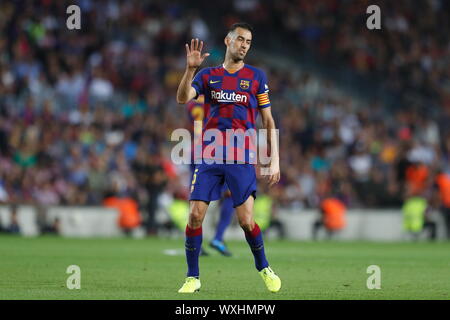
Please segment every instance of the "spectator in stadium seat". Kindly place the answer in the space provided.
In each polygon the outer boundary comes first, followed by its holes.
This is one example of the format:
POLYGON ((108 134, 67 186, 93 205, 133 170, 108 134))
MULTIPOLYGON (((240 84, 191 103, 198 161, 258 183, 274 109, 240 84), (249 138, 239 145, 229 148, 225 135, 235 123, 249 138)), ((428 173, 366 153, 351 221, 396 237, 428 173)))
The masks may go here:
POLYGON ((323 199, 320 204, 320 212, 321 216, 313 225, 312 235, 314 240, 318 240, 318 233, 321 228, 325 228, 327 235, 328 239, 331 239, 336 233, 344 228, 346 224, 345 214, 347 209, 344 203, 336 197, 328 196, 323 199))
POLYGON ((447 239, 450 239, 450 175, 440 170, 437 174, 435 178, 435 189, 437 192, 440 210, 445 223, 446 235, 447 239))
POLYGON ((133 198, 128 196, 122 197, 110 193, 106 195, 106 196, 103 202, 104 207, 112 208, 116 209, 119 213, 118 225, 128 237, 134 229, 140 226, 141 222, 141 217, 140 213, 138 209, 138 204, 133 198))
POLYGON ((157 155, 146 155, 141 148, 137 153, 137 156, 132 166, 135 173, 136 178, 146 190, 148 196, 148 200, 146 208, 147 212, 145 224, 147 235, 156 235, 158 227, 155 220, 155 216, 158 209, 158 199, 165 187, 167 182, 167 178, 159 156, 157 155))
POLYGON ((254 205, 254 210, 255 220, 258 224, 265 235, 271 230, 276 230, 278 238, 284 239, 286 235, 285 227, 283 223, 278 216, 278 200, 280 191, 280 187, 270 188, 265 184, 261 183, 257 185, 260 187, 261 192, 255 200, 254 205))
MULTIPOLYGON (((43 221, 39 226, 41 234, 47 234, 56 235, 60 235, 61 233, 61 223, 60 218, 56 216, 50 223, 46 221, 43 221)), ((47 220, 45 216, 44 215, 44 219, 47 220)))
POLYGON ((8 233, 17 234, 19 234, 21 230, 18 221, 18 214, 17 210, 18 208, 16 204, 11 204, 9 208, 10 214, 10 225, 3 229, 8 233))
POLYGON ((423 194, 427 187, 429 176, 429 171, 428 167, 424 164, 420 162, 414 162, 409 166, 407 167, 406 172, 406 195, 408 196, 420 194, 423 194))
POLYGON ((412 235, 415 240, 417 240, 421 233, 429 229, 429 233, 427 235, 430 240, 435 240, 437 235, 437 227, 436 222, 433 221, 431 217, 431 207, 425 197, 419 195, 415 195, 406 199, 402 208, 403 216, 403 221, 404 229, 412 235))

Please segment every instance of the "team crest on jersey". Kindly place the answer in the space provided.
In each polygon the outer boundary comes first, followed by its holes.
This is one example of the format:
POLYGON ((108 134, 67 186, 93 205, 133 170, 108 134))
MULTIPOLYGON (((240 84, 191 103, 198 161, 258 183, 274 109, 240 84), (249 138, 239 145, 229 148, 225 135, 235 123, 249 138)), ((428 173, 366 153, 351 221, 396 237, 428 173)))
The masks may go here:
POLYGON ((240 83, 240 87, 242 90, 246 90, 249 89, 250 85, 250 80, 241 80, 240 83))

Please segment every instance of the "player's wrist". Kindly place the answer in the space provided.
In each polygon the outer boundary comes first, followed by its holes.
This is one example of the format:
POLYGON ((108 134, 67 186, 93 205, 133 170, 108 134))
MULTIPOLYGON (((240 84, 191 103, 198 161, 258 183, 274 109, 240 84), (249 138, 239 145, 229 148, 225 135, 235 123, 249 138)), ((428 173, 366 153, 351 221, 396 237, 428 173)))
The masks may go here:
POLYGON ((279 165, 279 157, 273 156, 271 158, 270 164, 271 166, 275 165, 279 165))
POLYGON ((272 169, 279 170, 279 162, 277 161, 272 161, 270 165, 271 170, 272 169))

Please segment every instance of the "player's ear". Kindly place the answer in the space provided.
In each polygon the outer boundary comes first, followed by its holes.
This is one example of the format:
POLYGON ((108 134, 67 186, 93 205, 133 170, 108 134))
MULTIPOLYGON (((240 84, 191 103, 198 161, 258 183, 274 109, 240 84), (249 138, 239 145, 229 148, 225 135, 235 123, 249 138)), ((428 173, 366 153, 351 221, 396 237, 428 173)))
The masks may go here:
POLYGON ((227 35, 224 39, 224 44, 228 47, 230 43, 230 37, 227 35))

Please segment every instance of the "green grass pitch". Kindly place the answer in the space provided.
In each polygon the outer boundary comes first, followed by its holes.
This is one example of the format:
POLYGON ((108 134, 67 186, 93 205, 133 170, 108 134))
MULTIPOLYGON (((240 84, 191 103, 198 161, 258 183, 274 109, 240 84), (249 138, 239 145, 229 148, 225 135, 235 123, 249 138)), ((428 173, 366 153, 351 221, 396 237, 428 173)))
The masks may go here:
POLYGON ((140 239, 71 239, 49 236, 30 238, 2 235, 0 239, 0 299, 145 299, 170 300, 174 299, 213 300, 282 299, 286 300, 363 299, 450 299, 450 242, 428 243, 313 242, 302 242, 271 240, 266 242, 266 253, 273 268, 282 280, 282 289, 276 294, 268 292, 254 267, 253 258, 245 241, 229 241, 229 246, 234 255, 230 259, 210 250, 210 257, 200 257, 200 266, 202 286, 201 291, 192 295, 181 295, 176 292, 184 281, 186 269, 183 239, 154 238, 140 239), (78 265, 81 269, 81 290, 69 290, 65 284, 70 275, 65 272, 69 265, 78 265), (381 289, 367 290, 366 283, 369 275, 366 268, 371 265, 378 265, 381 269, 381 289))

